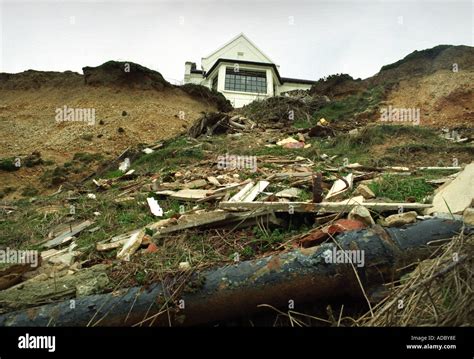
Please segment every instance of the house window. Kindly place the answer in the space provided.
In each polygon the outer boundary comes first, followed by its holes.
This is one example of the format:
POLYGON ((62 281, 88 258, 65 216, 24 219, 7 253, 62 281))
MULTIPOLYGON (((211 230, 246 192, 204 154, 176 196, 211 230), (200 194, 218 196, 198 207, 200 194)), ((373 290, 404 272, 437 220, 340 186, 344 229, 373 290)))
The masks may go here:
POLYGON ((255 71, 251 71, 239 69, 239 71, 235 72, 233 67, 226 67, 225 86, 225 90, 236 91, 259 93, 267 93, 266 72, 255 71))
POLYGON ((212 89, 217 91, 218 81, 218 76, 217 77, 216 75, 212 81, 212 89))

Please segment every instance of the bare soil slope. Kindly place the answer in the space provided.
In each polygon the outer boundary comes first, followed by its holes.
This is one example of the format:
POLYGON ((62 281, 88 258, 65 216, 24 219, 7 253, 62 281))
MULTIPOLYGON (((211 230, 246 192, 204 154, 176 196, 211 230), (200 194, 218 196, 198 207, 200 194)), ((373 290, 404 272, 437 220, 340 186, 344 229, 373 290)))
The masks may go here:
MULTIPOLYGON (((0 74, 0 158, 19 157, 26 156, 35 151, 40 152, 43 160, 58 166, 72 160, 77 153, 101 154, 105 158, 113 158, 130 146, 142 143, 151 144, 157 141, 172 137, 182 132, 200 116, 203 111, 215 111, 218 105, 212 95, 202 99, 166 82, 160 74, 131 62, 129 72, 124 71, 125 63, 111 61, 95 68, 89 67, 83 68, 85 76, 72 72, 43 72, 30 70, 17 74, 0 74), (66 108, 95 109, 95 123, 91 125, 84 121, 56 121, 56 109, 66 108)), ((6 187, 15 187, 18 183, 31 185, 37 187, 40 181, 39 177, 44 171, 44 165, 12 172, 0 171, 1 190, 6 187)))
POLYGON ((381 118, 379 108, 390 106, 400 108, 413 108, 420 109, 420 120, 422 125, 438 128, 460 129, 470 129, 474 121, 474 98, 473 94, 474 72, 474 47, 464 46, 440 45, 433 48, 419 51, 415 51, 397 62, 383 66, 377 74, 364 80, 354 79, 346 74, 333 75, 318 81, 310 90, 310 94, 319 96, 324 95, 336 101, 343 101, 351 96, 361 96, 369 90, 382 87, 382 102, 369 113, 370 120, 377 121, 381 118))
POLYGON ((455 73, 451 71, 441 70, 427 76, 421 77, 414 77, 410 79, 402 80, 396 88, 389 93, 386 103, 395 107, 404 108, 421 108, 420 120, 423 125, 438 128, 466 128, 473 127, 474 121, 474 95, 473 91, 474 77, 474 71, 468 70, 455 73))

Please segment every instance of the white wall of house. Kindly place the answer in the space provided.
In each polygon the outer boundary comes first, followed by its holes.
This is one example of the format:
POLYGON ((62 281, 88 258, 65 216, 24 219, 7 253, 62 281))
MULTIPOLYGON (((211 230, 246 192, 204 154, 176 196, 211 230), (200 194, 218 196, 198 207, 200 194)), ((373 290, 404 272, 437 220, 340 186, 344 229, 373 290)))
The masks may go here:
POLYGON ((196 74, 192 73, 187 77, 189 78, 185 78, 185 83, 189 83, 201 85, 203 83, 204 79, 204 78, 202 74, 196 74))
POLYGON ((311 84, 287 82, 281 83, 278 73, 280 67, 274 64, 272 60, 259 49, 245 35, 241 34, 207 56, 201 59, 201 68, 205 75, 191 72, 192 62, 187 62, 185 66, 185 73, 184 82, 187 83, 199 84, 212 89, 213 80, 217 76, 218 80, 217 85, 217 91, 221 92, 232 104, 236 108, 241 107, 255 100, 259 100, 278 95, 284 92, 300 89, 305 90, 310 88, 311 84), (225 90, 226 67, 230 67, 234 68, 235 64, 239 64, 239 70, 263 71, 266 73, 267 89, 267 94, 239 91, 225 90), (220 58, 221 62, 213 68, 213 66, 220 58), (255 62, 259 64, 249 64, 244 62, 255 62), (222 61, 223 60, 232 60, 230 61, 222 61), (277 69, 275 72, 274 65, 277 69))
POLYGON ((208 71, 219 58, 235 60, 237 62, 240 60, 267 63, 273 63, 273 61, 264 54, 244 35, 241 34, 211 54, 201 59, 201 66, 204 71, 208 71))

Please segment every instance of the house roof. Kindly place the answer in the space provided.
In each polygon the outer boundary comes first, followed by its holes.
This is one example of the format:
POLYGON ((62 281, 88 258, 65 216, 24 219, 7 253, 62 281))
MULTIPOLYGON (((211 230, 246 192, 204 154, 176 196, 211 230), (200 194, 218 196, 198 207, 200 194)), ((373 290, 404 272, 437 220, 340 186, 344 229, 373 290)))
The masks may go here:
POLYGON ((277 66, 273 63, 267 63, 241 60, 237 61, 232 59, 219 58, 207 72, 202 75, 207 78, 218 66, 220 63, 225 62, 242 64, 251 65, 264 66, 271 67, 274 71, 280 83, 291 83, 312 84, 316 82, 316 81, 300 79, 288 78, 284 78, 280 76, 277 66))
POLYGON ((212 56, 230 44, 241 38, 245 39, 248 42, 257 50, 261 53, 260 54, 264 56, 270 63, 274 63, 274 61, 270 58, 254 43, 243 33, 241 33, 236 36, 220 47, 211 53, 204 57, 202 58, 206 59, 212 56))

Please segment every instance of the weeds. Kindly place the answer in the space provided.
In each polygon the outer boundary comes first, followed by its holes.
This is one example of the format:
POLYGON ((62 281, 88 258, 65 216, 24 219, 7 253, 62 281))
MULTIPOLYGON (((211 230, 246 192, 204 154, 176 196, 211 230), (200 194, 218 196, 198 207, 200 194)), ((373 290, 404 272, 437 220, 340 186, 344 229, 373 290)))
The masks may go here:
POLYGON ((419 202, 423 201, 425 197, 433 193, 434 189, 431 185, 427 184, 423 178, 401 178, 400 176, 392 175, 384 175, 381 182, 372 182, 369 186, 374 192, 377 197, 383 197, 391 199, 395 201, 406 201, 410 199, 413 201, 419 202))

